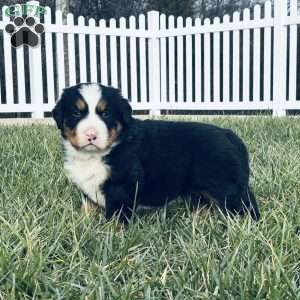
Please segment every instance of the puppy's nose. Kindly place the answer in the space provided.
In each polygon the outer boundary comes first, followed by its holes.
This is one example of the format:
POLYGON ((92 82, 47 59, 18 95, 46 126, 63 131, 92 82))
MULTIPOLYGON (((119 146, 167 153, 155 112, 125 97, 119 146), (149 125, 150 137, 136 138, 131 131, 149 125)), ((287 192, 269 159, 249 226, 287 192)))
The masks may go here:
POLYGON ((97 139, 97 135, 95 131, 96 130, 91 129, 87 129, 84 133, 87 138, 89 142, 91 142, 97 139))

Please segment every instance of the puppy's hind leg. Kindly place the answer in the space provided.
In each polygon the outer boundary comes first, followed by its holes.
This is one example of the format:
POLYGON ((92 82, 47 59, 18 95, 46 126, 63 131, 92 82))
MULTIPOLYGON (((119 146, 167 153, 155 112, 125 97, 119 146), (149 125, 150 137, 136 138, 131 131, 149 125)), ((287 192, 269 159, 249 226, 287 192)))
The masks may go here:
POLYGON ((203 207, 208 206, 211 204, 209 199, 204 195, 201 193, 192 193, 190 196, 189 200, 190 208, 193 212, 194 211, 201 209, 203 207))
POLYGON ((253 220, 258 221, 260 217, 260 215, 254 194, 251 191, 248 187, 243 191, 240 190, 240 188, 231 186, 227 192, 217 194, 212 193, 218 204, 222 210, 231 215, 239 215, 243 216, 249 212, 253 220))

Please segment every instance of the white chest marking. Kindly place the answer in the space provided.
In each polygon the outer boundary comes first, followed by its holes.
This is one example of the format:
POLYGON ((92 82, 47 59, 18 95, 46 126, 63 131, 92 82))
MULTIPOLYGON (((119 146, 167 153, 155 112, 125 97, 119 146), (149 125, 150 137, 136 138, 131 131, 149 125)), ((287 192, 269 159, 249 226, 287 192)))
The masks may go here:
POLYGON ((88 196, 90 200, 91 200, 100 206, 104 208, 105 206, 105 199, 102 193, 101 189, 101 185, 105 182, 109 175, 110 171, 109 166, 103 162, 103 158, 104 154, 94 153, 83 153, 76 150, 67 142, 64 142, 65 150, 65 161, 64 165, 67 175, 71 181, 75 183, 80 190, 88 196))

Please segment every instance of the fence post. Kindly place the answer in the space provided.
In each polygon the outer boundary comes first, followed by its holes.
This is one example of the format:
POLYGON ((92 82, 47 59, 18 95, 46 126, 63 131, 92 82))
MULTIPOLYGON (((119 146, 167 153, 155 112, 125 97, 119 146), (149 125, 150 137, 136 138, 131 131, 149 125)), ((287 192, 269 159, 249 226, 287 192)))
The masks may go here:
MULTIPOLYGON (((43 90, 42 69, 41 46, 41 37, 38 46, 28 48, 29 52, 29 63, 30 83, 30 87, 31 103, 33 104, 34 108, 32 115, 33 118, 44 118, 43 103, 43 90)), ((30 5, 39 6, 39 1, 28 1, 27 4, 30 5)), ((35 17, 36 22, 39 22, 39 18, 35 17)))
POLYGON ((148 46, 149 54, 149 101, 151 105, 150 114, 152 116, 156 116, 160 115, 160 95, 161 91, 160 80, 160 62, 159 43, 159 39, 155 35, 159 29, 159 11, 151 11, 147 13, 148 21, 148 29, 152 36, 149 40, 148 46))
POLYGON ((284 103, 286 102, 286 84, 287 76, 286 72, 287 56, 287 45, 286 26, 284 25, 284 21, 287 15, 287 0, 274 1, 274 71, 273 94, 274 92, 273 101, 273 116, 281 117, 286 115, 286 111, 284 107, 284 103))

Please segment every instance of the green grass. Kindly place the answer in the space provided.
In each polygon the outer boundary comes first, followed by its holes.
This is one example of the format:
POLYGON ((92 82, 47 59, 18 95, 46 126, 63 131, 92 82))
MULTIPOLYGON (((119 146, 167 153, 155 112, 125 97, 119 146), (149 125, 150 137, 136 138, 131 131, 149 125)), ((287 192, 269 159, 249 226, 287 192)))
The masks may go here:
POLYGON ((157 212, 136 216, 136 221, 125 230, 118 227, 115 221, 106 222, 102 215, 87 217, 80 213, 80 193, 69 183, 64 174, 58 132, 51 126, 0 127, 0 299, 179 299, 300 299, 300 122, 297 118, 273 119, 269 117, 229 118, 224 117, 205 120, 218 125, 231 128, 241 136, 249 147, 252 171, 251 183, 259 202, 262 216, 261 221, 256 224, 248 217, 244 218, 226 219, 215 209, 192 214, 184 204, 179 202, 157 212))

